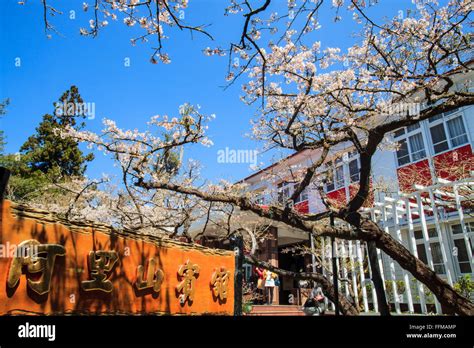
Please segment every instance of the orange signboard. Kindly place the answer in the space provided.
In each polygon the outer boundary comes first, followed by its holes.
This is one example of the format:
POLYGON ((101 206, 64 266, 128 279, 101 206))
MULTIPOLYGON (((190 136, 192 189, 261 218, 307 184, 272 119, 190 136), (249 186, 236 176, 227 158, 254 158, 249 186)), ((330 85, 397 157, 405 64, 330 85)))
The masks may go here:
POLYGON ((119 232, 102 225, 72 225, 59 221, 47 212, 22 207, 5 200, 1 205, 0 240, 0 276, 3 283, 0 287, 0 315, 13 314, 213 314, 232 315, 234 310, 234 287, 235 257, 233 252, 203 247, 150 236, 137 236, 131 233, 119 232))

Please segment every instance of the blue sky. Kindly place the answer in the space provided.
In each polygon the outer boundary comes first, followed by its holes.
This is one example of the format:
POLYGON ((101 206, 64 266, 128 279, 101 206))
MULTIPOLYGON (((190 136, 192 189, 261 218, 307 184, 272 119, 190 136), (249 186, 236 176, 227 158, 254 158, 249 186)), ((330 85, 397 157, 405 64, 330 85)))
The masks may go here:
MULTIPOLYGON (((158 114, 177 115, 178 106, 186 102, 201 105, 203 113, 216 114, 216 119, 210 124, 209 135, 215 145, 210 148, 194 145, 185 149, 185 157, 199 160, 204 166, 202 173, 205 178, 212 180, 223 178, 237 180, 252 173, 248 164, 221 164, 217 162, 217 151, 228 147, 232 149, 256 149, 260 146, 244 135, 250 132, 250 120, 255 114, 255 108, 247 106, 239 100, 241 81, 224 91, 227 57, 207 57, 201 51, 206 47, 221 46, 227 48, 230 41, 238 41, 243 22, 242 15, 224 16, 224 7, 230 2, 222 0, 191 0, 189 9, 185 13, 187 22, 195 24, 213 24, 207 29, 216 37, 214 42, 204 36, 196 35, 191 40, 190 33, 177 30, 168 31, 170 39, 164 41, 165 51, 170 54, 172 63, 167 65, 148 63, 152 51, 150 43, 131 45, 130 40, 136 33, 119 21, 110 23, 95 39, 79 36, 79 27, 87 27, 92 14, 82 12, 82 1, 49 1, 64 14, 51 18, 51 22, 63 36, 54 35, 48 40, 44 32, 41 1, 29 0, 23 7, 13 0, 8 0, 3 4, 0 19, 1 60, 0 67, 0 99, 10 98, 7 116, 0 120, 0 129, 4 130, 7 137, 6 152, 14 153, 33 132, 44 114, 53 112, 52 103, 73 84, 77 86, 86 102, 94 102, 96 106, 96 119, 87 121, 87 129, 98 131, 102 128, 101 120, 105 117, 115 119, 120 127, 142 129, 151 116, 158 114), (73 20, 69 19, 69 10, 75 10, 77 17, 73 20), (124 58, 130 58, 131 67, 124 67, 124 58), (21 58, 21 67, 15 67, 15 58, 21 58)), ((321 41, 323 46, 347 47, 350 43, 354 25, 347 14, 336 26, 332 21, 335 12, 326 6, 319 15, 322 29, 315 34, 315 39, 321 41)), ((405 7, 410 5, 410 1, 386 1, 374 11, 376 16, 392 16, 405 7)), ((104 172, 111 173, 111 161, 99 154, 94 162, 90 164, 87 172, 90 177, 100 176, 104 172)), ((287 2, 282 0, 274 5, 274 10, 283 13, 287 2)), ((274 155, 268 154, 259 157, 259 161, 269 164, 274 155)))

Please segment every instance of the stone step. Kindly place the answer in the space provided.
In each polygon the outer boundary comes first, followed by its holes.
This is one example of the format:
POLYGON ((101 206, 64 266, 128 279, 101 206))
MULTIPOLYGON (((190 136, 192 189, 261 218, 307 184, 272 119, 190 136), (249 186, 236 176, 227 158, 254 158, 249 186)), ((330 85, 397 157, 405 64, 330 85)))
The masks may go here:
POLYGON ((253 305, 252 309, 259 310, 259 311, 272 310, 301 310, 301 307, 303 306, 291 305, 253 305))
POLYGON ((272 312, 259 312, 246 314, 249 316, 303 316, 305 315, 304 312, 300 311, 300 312, 279 311, 276 311, 272 312))
POLYGON ((304 315, 303 311, 302 311, 300 306, 288 305, 254 305, 249 315, 258 316, 266 315, 267 316, 275 315, 276 316, 284 315, 288 316, 299 315, 304 315))

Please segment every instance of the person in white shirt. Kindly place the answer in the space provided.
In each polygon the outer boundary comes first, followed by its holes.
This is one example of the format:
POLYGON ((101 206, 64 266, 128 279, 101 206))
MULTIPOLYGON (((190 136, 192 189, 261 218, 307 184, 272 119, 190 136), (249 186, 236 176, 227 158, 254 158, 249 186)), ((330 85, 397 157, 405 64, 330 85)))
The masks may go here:
POLYGON ((274 290, 275 284, 275 280, 278 276, 276 274, 268 270, 265 270, 264 273, 265 286, 266 294, 267 304, 272 304, 273 300, 274 290))

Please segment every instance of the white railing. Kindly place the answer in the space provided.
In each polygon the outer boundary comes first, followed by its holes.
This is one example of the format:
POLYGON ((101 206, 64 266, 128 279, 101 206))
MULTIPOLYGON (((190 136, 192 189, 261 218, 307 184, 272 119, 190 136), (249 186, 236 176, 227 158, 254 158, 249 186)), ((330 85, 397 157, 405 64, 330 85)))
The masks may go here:
MULTIPOLYGON (((435 271, 435 264, 432 254, 431 245, 435 242, 439 243, 442 264, 446 274, 439 274, 451 285, 456 282, 460 272, 455 266, 457 254, 453 256, 450 229, 451 224, 460 224, 472 274, 474 270, 473 252, 469 238, 469 232, 466 219, 468 214, 463 203, 474 200, 474 177, 453 182, 440 179, 436 185, 424 187, 416 184, 412 193, 400 193, 394 197, 385 197, 382 202, 376 202, 373 207, 363 209, 365 213, 384 230, 408 248, 415 257, 419 257, 416 244, 422 244, 425 250, 427 265, 435 271), (436 231, 437 236, 434 242, 428 231, 436 231), (415 240, 415 231, 422 233, 422 239, 415 240)), ((388 301, 392 304, 396 313, 421 313, 426 314, 433 311, 437 314, 442 314, 441 305, 427 287, 417 280, 407 271, 403 269, 389 256, 377 249, 377 256, 388 301)), ((372 272, 368 259, 367 248, 364 242, 336 240, 337 262, 339 273, 339 291, 349 297, 355 293, 354 302, 362 307, 364 312, 374 311, 378 313, 378 305, 372 280, 372 272)), ((323 273, 332 273, 332 246, 329 238, 321 237, 323 273)))

